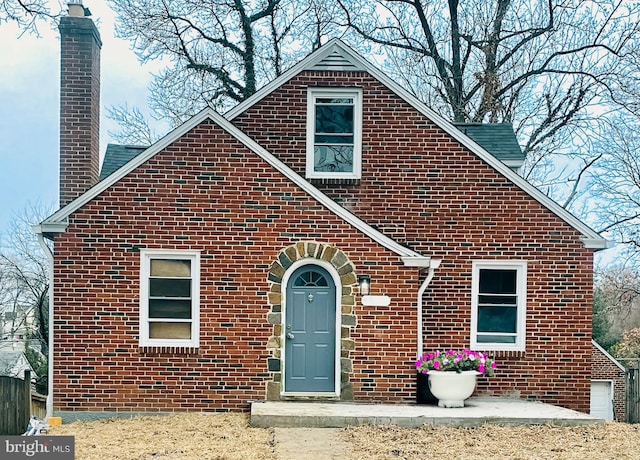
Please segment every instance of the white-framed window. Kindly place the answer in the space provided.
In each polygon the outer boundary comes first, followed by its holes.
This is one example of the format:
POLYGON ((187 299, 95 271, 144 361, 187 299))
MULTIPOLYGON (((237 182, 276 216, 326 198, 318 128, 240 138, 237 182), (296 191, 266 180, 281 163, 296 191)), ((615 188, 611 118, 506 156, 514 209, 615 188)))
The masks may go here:
POLYGON ((309 88, 308 93, 307 120, 307 137, 306 178, 357 179, 361 178, 362 130, 362 90, 355 88, 309 88))
POLYGON ((140 311, 140 346, 149 346, 199 347, 200 284, 200 254, 196 251, 164 250, 141 250, 140 311))
POLYGON ((472 306, 471 329, 471 349, 482 350, 508 350, 525 351, 527 265, 525 261, 477 261, 472 263, 472 306))

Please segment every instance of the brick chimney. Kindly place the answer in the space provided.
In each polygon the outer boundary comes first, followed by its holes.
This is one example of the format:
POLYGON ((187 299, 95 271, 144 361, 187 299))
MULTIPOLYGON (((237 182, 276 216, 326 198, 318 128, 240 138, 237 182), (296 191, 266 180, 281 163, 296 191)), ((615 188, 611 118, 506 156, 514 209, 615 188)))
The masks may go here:
POLYGON ((91 13, 82 4, 82 0, 69 0, 69 15, 61 18, 59 28, 61 39, 60 106, 60 207, 64 206, 82 194, 99 181, 99 128, 100 106, 100 51, 102 44, 99 33, 93 21, 87 16, 91 13))

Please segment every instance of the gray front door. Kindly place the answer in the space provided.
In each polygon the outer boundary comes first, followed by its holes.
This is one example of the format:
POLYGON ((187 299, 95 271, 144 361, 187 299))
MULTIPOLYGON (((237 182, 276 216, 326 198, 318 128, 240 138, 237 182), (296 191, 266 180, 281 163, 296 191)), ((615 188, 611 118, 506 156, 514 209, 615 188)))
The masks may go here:
POLYGON ((335 392, 336 310, 336 288, 330 275, 326 270, 315 265, 305 265, 295 271, 287 283, 285 321, 285 392, 335 392))

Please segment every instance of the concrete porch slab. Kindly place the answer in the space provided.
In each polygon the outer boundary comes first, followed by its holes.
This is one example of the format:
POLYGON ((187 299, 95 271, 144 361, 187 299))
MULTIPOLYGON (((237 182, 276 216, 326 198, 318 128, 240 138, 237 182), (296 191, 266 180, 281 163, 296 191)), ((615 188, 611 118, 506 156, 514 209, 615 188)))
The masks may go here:
POLYGON ((442 408, 430 405, 392 405, 349 402, 284 402, 260 401, 251 403, 250 424, 255 427, 289 427, 338 428, 355 425, 374 424, 396 425, 407 427, 419 427, 425 425, 439 426, 470 427, 479 426, 487 423, 510 426, 523 425, 537 425, 574 426, 605 423, 604 420, 576 411, 543 403, 512 399, 496 398, 469 398, 464 408, 442 408))

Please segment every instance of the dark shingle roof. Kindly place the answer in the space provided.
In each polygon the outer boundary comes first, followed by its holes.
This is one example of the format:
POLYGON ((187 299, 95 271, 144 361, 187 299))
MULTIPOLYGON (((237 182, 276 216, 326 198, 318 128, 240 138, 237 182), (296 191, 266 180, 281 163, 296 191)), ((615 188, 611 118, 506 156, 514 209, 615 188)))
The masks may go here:
POLYGON ((457 128, 498 159, 511 167, 520 166, 525 158, 514 132, 512 125, 508 123, 485 124, 473 123, 460 123, 455 125, 457 128))
MULTIPOLYGON (((498 159, 511 167, 518 168, 526 158, 518 143, 511 124, 505 123, 497 124, 455 124, 457 128, 498 159)), ((144 151, 149 146, 108 144, 101 169, 100 180, 105 178, 144 151)))
POLYGON ((108 144, 106 150, 100 174, 100 180, 104 179, 125 164, 148 148, 148 146, 130 145, 126 145, 108 144))

